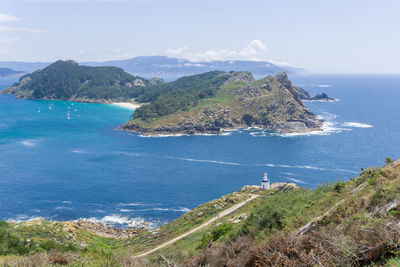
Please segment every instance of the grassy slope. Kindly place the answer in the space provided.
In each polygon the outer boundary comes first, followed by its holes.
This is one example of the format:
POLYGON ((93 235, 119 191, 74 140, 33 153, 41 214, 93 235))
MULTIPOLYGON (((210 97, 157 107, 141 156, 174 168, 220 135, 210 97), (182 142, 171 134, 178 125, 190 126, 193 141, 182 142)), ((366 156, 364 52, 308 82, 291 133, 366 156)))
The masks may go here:
MULTIPOLYGON (((241 108, 240 103, 237 98, 233 96, 232 92, 248 85, 247 83, 243 82, 235 82, 223 86, 216 92, 215 96, 208 98, 199 100, 197 105, 191 107, 187 110, 183 111, 182 110, 170 115, 162 116, 156 119, 144 121, 139 118, 132 119, 126 123, 126 125, 137 124, 144 128, 155 128, 161 125, 175 125, 179 122, 181 117, 198 117, 201 112, 202 108, 209 107, 226 106, 230 108, 230 112, 231 116, 236 118, 237 120, 241 120, 242 116, 244 115, 245 111, 241 108)), ((256 86, 260 86, 263 81, 259 80, 251 83, 256 86)))
POLYGON ((12 263, 27 260, 25 256, 32 253, 39 254, 44 258, 48 257, 54 254, 67 255, 70 261, 79 264, 90 264, 102 266, 102 264, 111 263, 115 264, 124 260, 127 253, 131 255, 141 251, 145 251, 155 246, 163 243, 203 223, 225 209, 248 198, 248 194, 243 192, 236 192, 203 204, 168 224, 162 226, 156 231, 142 233, 132 238, 115 239, 102 237, 93 234, 82 228, 75 228, 71 223, 65 222, 32 221, 16 224, 1 222, 0 229, 4 231, 5 235, 14 237, 3 243, 0 240, 0 265, 5 262, 12 263), (73 238, 69 240, 71 233, 73 238))

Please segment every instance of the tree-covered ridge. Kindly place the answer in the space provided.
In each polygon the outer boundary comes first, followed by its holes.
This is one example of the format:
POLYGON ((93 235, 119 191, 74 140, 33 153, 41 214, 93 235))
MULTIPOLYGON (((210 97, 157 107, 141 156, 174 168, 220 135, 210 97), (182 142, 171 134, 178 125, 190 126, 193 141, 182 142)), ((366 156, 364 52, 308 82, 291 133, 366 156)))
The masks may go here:
POLYGON ((174 113, 178 111, 184 111, 198 104, 199 100, 207 98, 214 97, 216 93, 224 83, 228 80, 230 76, 228 73, 220 71, 214 71, 201 74, 183 77, 175 81, 151 88, 145 91, 142 95, 137 98, 137 102, 150 102, 150 104, 141 107, 135 111, 135 118, 139 118, 143 120, 147 120, 156 118, 174 113))
POLYGON ((136 112, 135 116, 144 119, 154 118, 176 112, 197 104, 198 100, 214 96, 216 92, 229 77, 228 73, 220 71, 214 71, 201 74, 183 77, 170 83, 166 83, 161 79, 156 78, 149 80, 129 74, 117 67, 97 67, 81 66, 73 61, 63 61, 59 60, 45 68, 23 76, 11 87, 5 90, 4 93, 10 93, 15 95, 20 98, 29 99, 44 99, 65 100, 87 102, 135 101, 141 103, 151 103, 141 108, 136 112))
POLYGON ((69 100, 81 99, 96 100, 131 99, 137 90, 134 89, 144 87, 149 84, 149 81, 139 77, 132 76, 121 69, 116 67, 95 67, 81 66, 73 61, 63 61, 59 60, 44 69, 22 76, 18 82, 13 85, 8 91, 24 98, 35 99, 46 99, 69 100))

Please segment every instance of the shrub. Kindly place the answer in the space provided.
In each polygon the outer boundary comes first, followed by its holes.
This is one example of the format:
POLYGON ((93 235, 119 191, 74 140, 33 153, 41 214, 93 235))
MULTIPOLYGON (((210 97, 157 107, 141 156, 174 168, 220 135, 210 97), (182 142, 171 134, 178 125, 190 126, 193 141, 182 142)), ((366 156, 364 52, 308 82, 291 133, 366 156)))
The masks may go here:
POLYGON ((388 156, 385 160, 385 164, 388 164, 386 165, 393 163, 394 162, 393 159, 392 159, 389 157, 388 156))

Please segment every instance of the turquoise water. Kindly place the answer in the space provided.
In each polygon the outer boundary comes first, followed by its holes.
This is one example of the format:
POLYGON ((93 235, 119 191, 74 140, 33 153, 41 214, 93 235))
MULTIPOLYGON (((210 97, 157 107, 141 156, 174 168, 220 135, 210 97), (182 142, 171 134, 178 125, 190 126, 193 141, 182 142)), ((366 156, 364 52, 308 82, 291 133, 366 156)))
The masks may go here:
MULTIPOLYGON (((268 172, 271 181, 294 182, 309 188, 338 179, 344 180, 357 176, 361 167, 382 165, 385 157, 400 158, 400 76, 332 76, 293 77, 294 83, 303 85, 313 94, 323 91, 340 100, 332 103, 310 102, 305 103, 316 113, 324 117, 327 122, 324 133, 293 136, 282 136, 269 132, 250 130, 235 131, 225 136, 192 136, 147 138, 115 129, 131 117, 131 111, 117 106, 100 104, 87 104, 56 101, 35 101, 19 100, 7 95, 0 95, 0 219, 25 220, 38 217, 56 220, 71 220, 81 218, 90 218, 120 225, 138 222, 144 219, 157 225, 171 220, 202 203, 239 189, 247 184, 258 184, 264 172, 268 172)), ((0 79, 0 89, 12 83, 13 79, 0 79)))

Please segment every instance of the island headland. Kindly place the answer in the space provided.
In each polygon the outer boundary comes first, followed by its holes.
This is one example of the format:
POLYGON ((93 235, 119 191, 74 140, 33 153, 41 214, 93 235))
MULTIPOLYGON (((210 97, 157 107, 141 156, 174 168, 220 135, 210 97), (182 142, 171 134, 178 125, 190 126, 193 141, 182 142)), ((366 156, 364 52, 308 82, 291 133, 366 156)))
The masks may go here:
POLYGON ((204 134, 220 134, 228 130, 251 127, 286 133, 303 133, 320 130, 323 122, 308 108, 302 103, 302 96, 309 94, 300 88, 293 86, 287 75, 283 72, 274 76, 270 75, 256 81, 250 72, 234 72, 214 71, 183 77, 175 81, 166 83, 162 79, 156 78, 148 80, 138 76, 134 76, 117 67, 95 67, 81 66, 73 61, 63 61, 59 60, 45 68, 23 76, 12 86, 5 89, 1 93, 12 94, 21 99, 48 100, 61 100, 91 103, 106 103, 127 102, 141 105, 134 111, 132 119, 120 127, 120 129, 136 132, 146 136, 157 135, 204 134))

